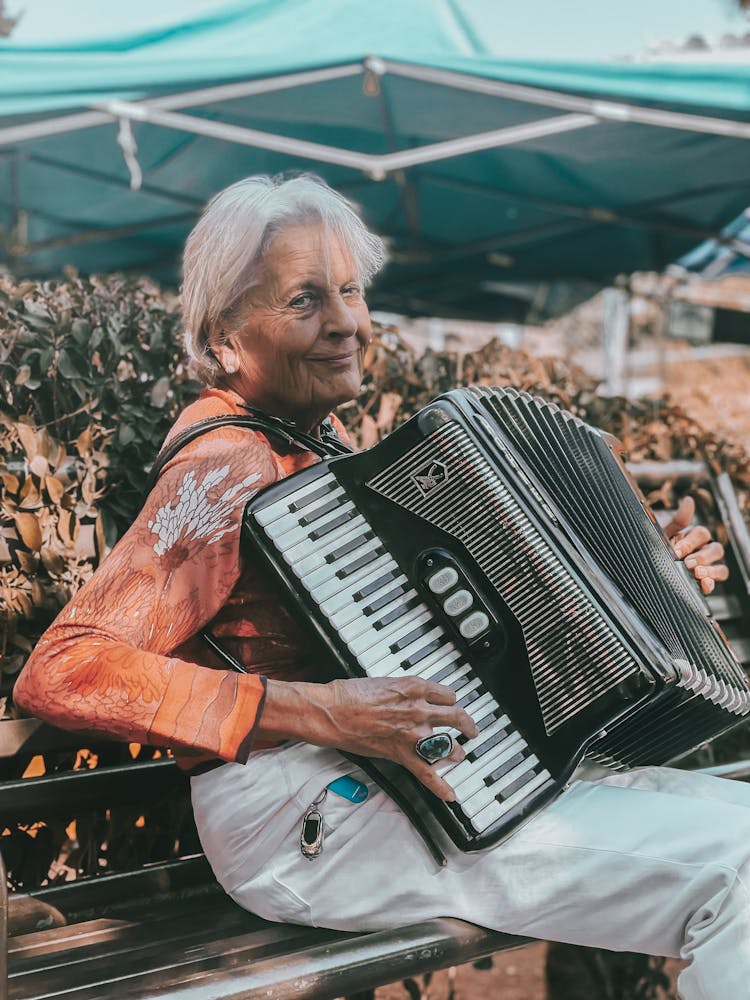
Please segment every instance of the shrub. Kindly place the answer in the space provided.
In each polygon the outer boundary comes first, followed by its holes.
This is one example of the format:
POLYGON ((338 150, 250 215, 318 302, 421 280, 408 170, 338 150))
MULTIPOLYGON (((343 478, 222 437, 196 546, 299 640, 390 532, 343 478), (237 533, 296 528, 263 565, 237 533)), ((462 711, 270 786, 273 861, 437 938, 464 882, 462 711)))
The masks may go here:
POLYGON ((0 278, 0 377, 2 409, 9 418, 45 430, 66 447, 87 453, 96 444, 106 452, 109 468, 107 480, 118 488, 105 490, 99 498, 108 542, 112 542, 130 520, 151 462, 177 412, 197 391, 197 385, 188 379, 178 338, 180 319, 174 296, 166 295, 148 279, 113 276, 82 278, 70 272, 66 281, 24 282, 15 286, 8 278, 0 278))
POLYGON ((130 522, 138 506, 148 468, 177 412, 196 394, 198 386, 189 380, 178 341, 180 320, 174 297, 162 293, 151 281, 115 275, 83 279, 72 273, 63 281, 13 283, 8 277, 0 277, 0 467, 3 473, 0 494, 0 614, 2 618, 1 648, 4 677, 17 673, 38 637, 130 522))

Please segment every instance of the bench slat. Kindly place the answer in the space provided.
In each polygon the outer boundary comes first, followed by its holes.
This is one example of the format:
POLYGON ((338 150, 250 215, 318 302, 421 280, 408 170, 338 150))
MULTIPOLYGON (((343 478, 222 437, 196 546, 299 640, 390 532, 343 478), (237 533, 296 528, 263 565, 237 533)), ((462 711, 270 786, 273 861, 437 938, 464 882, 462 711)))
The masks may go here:
POLYGON ((68 929, 71 947, 66 947, 63 935, 58 933, 58 950, 47 951, 43 942, 36 948, 34 939, 47 934, 25 935, 21 952, 31 956, 24 962, 14 955, 9 994, 10 1000, 30 1000, 41 997, 126 997, 132 987, 138 993, 175 986, 197 975, 210 976, 264 959, 277 959, 311 944, 340 936, 335 932, 268 923, 237 908, 224 905, 176 912, 168 920, 163 913, 151 923, 134 924, 123 921, 96 921, 68 929), (74 942, 70 936, 71 931, 78 931, 81 937, 74 942))
MULTIPOLYGON (((9 1000, 34 1000, 65 995, 66 1000, 98 1000, 107 995, 123 1000, 132 997, 155 1000, 167 991, 171 1000, 240 1000, 292 1000, 296 997, 322 1000, 394 981, 398 978, 476 958, 504 948, 523 946, 529 940, 493 932, 459 921, 443 919, 429 921, 398 930, 368 934, 353 934, 262 922, 263 928, 215 939, 228 930, 222 926, 203 927, 203 943, 195 929, 197 914, 191 914, 192 932, 170 942, 161 937, 160 946, 134 948, 133 926, 113 927, 111 921, 96 922, 91 933, 109 947, 114 940, 119 950, 99 954, 87 962, 81 955, 89 946, 77 947, 75 964, 71 966, 64 951, 47 958, 48 966, 34 971, 27 990, 23 974, 15 973, 10 980, 9 1000)), ((33 935, 27 935, 26 947, 33 946, 33 935)))
POLYGON ((63 967, 68 985, 87 985, 101 977, 129 973, 136 969, 145 971, 183 962, 202 960, 236 951, 236 941, 252 941, 254 947, 273 945, 284 938, 277 925, 267 924, 228 901, 219 900, 209 906, 159 908, 151 918, 135 921, 100 919, 47 931, 23 935, 13 941, 9 953, 12 963, 11 983, 34 977, 35 988, 54 995, 63 967))
POLYGON ((104 737, 88 735, 78 731, 61 730, 33 717, 23 719, 4 720, 0 730, 0 759, 7 759, 23 755, 33 756, 37 754, 67 750, 77 750, 84 746, 92 747, 113 743, 104 737))
POLYGON ((86 770, 56 772, 36 778, 3 781, 0 799, 0 823, 12 826, 19 822, 43 819, 52 814, 63 815, 89 805, 157 802, 176 790, 187 787, 187 780, 170 757, 142 762, 135 762, 86 770))
MULTIPOLYGON (((29 895, 62 911, 70 921, 87 919, 107 914, 127 918, 133 910, 143 909, 144 903, 149 909, 165 898, 187 898, 197 893, 223 896, 223 891, 214 880, 210 865, 203 854, 147 866, 139 870, 78 879, 35 890, 29 895)), ((11 898, 11 905, 20 894, 14 894, 11 898)))

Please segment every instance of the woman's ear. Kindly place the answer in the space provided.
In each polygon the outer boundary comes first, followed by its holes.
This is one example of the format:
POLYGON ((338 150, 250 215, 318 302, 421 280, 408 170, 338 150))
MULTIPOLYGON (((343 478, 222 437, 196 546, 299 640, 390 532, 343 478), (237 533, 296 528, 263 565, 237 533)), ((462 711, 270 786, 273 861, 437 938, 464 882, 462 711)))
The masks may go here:
POLYGON ((220 336, 213 339, 210 343, 210 347, 213 354, 226 374, 235 374, 238 369, 238 355, 230 339, 220 336))

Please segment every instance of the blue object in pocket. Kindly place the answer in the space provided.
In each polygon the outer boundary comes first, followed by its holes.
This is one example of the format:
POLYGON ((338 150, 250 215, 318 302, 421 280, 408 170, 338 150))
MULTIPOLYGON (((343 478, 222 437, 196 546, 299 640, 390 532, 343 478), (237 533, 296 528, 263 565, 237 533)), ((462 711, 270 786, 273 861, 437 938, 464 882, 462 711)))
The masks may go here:
POLYGON ((360 803, 365 801, 369 795, 369 791, 366 785, 349 775, 345 775, 336 779, 327 785, 327 790, 354 803, 360 803))

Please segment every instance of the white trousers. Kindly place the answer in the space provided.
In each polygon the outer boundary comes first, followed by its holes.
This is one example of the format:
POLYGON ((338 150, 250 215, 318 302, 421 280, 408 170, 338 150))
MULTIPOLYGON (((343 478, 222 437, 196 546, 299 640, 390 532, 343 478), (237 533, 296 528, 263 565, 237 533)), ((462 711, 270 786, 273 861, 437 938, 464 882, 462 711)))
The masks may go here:
POLYGON ((650 768, 593 781, 579 781, 502 844, 479 854, 452 853, 447 868, 438 868, 411 825, 388 797, 369 781, 370 797, 359 805, 329 793, 321 808, 327 832, 322 854, 312 862, 300 856, 299 841, 302 815, 328 782, 345 773, 368 780, 336 751, 289 743, 281 748, 253 753, 247 765, 228 764, 191 780, 195 818, 203 846, 219 882, 240 905, 268 919, 349 930, 378 930, 438 916, 453 916, 506 932, 609 949, 684 958, 690 962, 678 981, 683 1000, 740 1000, 750 994, 750 785, 664 768, 650 768))

